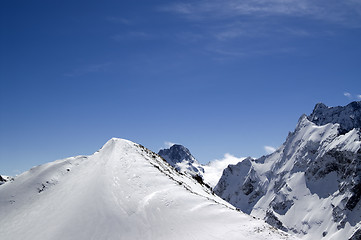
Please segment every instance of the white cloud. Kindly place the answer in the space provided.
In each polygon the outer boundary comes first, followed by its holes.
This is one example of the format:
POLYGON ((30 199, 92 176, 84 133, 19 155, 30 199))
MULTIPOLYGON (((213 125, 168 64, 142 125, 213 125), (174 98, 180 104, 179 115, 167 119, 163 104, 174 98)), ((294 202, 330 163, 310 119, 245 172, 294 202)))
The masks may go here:
POLYGON ((352 94, 348 92, 344 92, 344 94, 342 94, 350 100, 361 100, 361 94, 355 95, 352 94))
POLYGON ((321 1, 305 0, 245 0, 241 1, 237 0, 198 0, 196 1, 178 2, 174 2, 160 8, 163 11, 172 12, 183 16, 191 20, 200 20, 220 18, 230 18, 238 16, 249 16, 256 18, 271 16, 293 16, 309 18, 333 22, 344 23, 350 26, 350 23, 358 24, 361 16, 361 6, 360 1, 351 0, 339 1, 319 0, 321 1))
POLYGON ((351 94, 348 92, 344 92, 344 96, 349 97, 347 98, 351 98, 351 94))
POLYGON ((275 39, 321 37, 328 35, 333 32, 318 24, 341 25, 348 28, 361 27, 361 5, 359 0, 351 0, 337 1, 321 0, 317 1, 309 0, 200 0, 192 0, 186 1, 176 0, 159 7, 158 10, 172 14, 180 17, 192 24, 187 33, 192 41, 185 40, 184 34, 178 34, 178 42, 189 44, 202 42, 202 50, 212 54, 213 59, 219 60, 276 54, 305 54, 299 48, 281 43, 274 45, 273 42, 268 40, 275 37, 275 39), (294 22, 288 20, 294 17, 298 19, 304 19, 315 23, 315 28, 306 28, 305 26, 292 24, 294 22), (258 39, 264 40, 262 44, 258 44, 258 39))
POLYGON ((202 166, 205 170, 204 177, 205 182, 209 184, 212 188, 217 184, 222 175, 224 169, 230 164, 236 164, 241 161, 245 159, 246 158, 240 157, 242 158, 238 158, 228 153, 226 153, 223 159, 218 159, 211 161, 206 165, 202 166))
POLYGON ((172 147, 175 143, 167 141, 165 141, 164 144, 165 147, 168 148, 172 147))
POLYGON ((271 146, 264 146, 264 150, 265 150, 267 154, 270 154, 274 152, 275 150, 276 152, 276 148, 275 148, 271 146))

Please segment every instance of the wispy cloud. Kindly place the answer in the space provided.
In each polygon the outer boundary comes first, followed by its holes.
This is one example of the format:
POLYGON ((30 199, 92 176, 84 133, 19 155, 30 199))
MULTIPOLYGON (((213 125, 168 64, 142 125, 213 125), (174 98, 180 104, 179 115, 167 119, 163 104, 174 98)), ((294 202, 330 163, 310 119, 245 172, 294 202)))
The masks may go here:
POLYGON ((348 92, 344 92, 344 94, 343 95, 348 98, 352 98, 351 94, 348 92))
POLYGON ((361 100, 361 94, 352 94, 348 92, 345 92, 342 94, 350 100, 361 100))
POLYGON ((213 58, 240 58, 257 55, 278 54, 308 54, 304 50, 295 52, 295 47, 286 39, 295 38, 293 39, 329 36, 333 26, 341 26, 349 28, 361 27, 361 0, 346 0, 342 1, 332 0, 321 0, 317 1, 309 0, 200 0, 179 1, 176 0, 162 6, 158 10, 169 13, 189 23, 190 29, 187 33, 179 34, 179 42, 192 44, 201 42, 203 50, 218 56, 213 58), (325 28, 326 23, 329 28, 325 28))
POLYGON ((208 183, 213 187, 217 184, 219 180, 222 175, 223 171, 228 165, 232 164, 236 164, 241 161, 245 159, 246 158, 241 157, 241 158, 236 157, 228 153, 226 153, 222 159, 217 159, 209 162, 207 165, 203 166, 205 170, 204 180, 208 183))
POLYGON ((267 154, 270 154, 276 151, 276 148, 275 148, 271 146, 264 146, 264 150, 265 150, 267 154))
POLYGON ((310 0, 245 0, 241 1, 237 0, 200 0, 196 1, 177 2, 161 7, 160 10, 179 14, 191 20, 196 20, 228 18, 240 16, 251 16, 254 18, 272 16, 281 16, 304 17, 328 21, 350 24, 350 21, 356 16, 360 17, 361 13, 361 2, 358 0, 343 0, 345 1, 325 0, 316 1, 310 0))
POLYGON ((243 15, 253 15, 257 14, 262 15, 280 14, 287 15, 303 15, 312 12, 312 5, 308 4, 312 1, 298 0, 256 0, 258 1, 250 0, 239 1, 235 0, 200 0, 202 1, 185 2, 187 3, 181 2, 170 4, 161 8, 163 10, 181 14, 190 19, 202 19, 212 17, 221 18, 225 18, 243 15))
POLYGON ((164 144, 165 148, 169 148, 173 146, 175 143, 167 141, 165 141, 164 144))

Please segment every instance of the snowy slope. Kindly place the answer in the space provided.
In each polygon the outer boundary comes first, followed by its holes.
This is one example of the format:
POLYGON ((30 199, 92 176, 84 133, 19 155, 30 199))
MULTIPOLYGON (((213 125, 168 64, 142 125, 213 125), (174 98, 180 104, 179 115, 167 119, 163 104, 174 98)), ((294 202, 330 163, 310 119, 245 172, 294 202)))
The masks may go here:
POLYGON ((218 197, 210 193, 208 189, 198 183, 192 178, 178 173, 172 167, 156 154, 141 146, 130 141, 119 139, 111 139, 97 152, 90 156, 79 156, 53 162, 36 167, 16 177, 14 181, 6 183, 0 186, 0 238, 15 240, 38 239, 46 240, 69 239, 79 240, 118 239, 251 239, 296 239, 282 232, 271 227, 263 222, 237 211, 230 205, 218 197))
POLYGON ((343 107, 330 108, 322 104, 317 104, 313 113, 309 116, 303 115, 300 119, 294 132, 289 134, 284 144, 275 152, 270 155, 255 160, 249 158, 236 165, 228 166, 214 190, 218 195, 243 211, 257 217, 262 218, 272 225, 286 231, 292 232, 305 239, 357 239, 361 239, 361 205, 360 201, 361 193, 361 156, 360 107, 360 102, 355 102, 343 107))

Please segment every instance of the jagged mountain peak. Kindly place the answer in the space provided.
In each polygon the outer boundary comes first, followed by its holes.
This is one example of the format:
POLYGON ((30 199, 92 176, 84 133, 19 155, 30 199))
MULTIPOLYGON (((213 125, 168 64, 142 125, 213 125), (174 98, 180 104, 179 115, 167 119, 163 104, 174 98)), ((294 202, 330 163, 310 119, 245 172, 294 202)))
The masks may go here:
POLYGON ((161 149, 158 154, 167 160, 169 159, 170 161, 169 163, 172 165, 181 162, 185 160, 190 162, 192 163, 196 161, 196 160, 192 155, 188 148, 187 148, 182 145, 178 144, 174 144, 168 149, 161 149))
POLYGON ((317 103, 313 111, 308 117, 309 120, 319 126, 324 125, 328 123, 336 123, 340 124, 340 129, 341 133, 347 132, 355 128, 361 128, 361 101, 355 101, 345 106, 329 107, 322 103, 317 103))
POLYGON ((335 240, 340 239, 359 239, 361 222, 361 153, 360 108, 361 102, 353 102, 343 107, 329 107, 321 103, 317 104, 311 116, 301 115, 295 130, 289 134, 286 140, 278 150, 271 154, 250 162, 244 161, 236 165, 231 165, 225 169, 221 178, 214 191, 220 196, 245 212, 264 219, 270 224, 286 231, 291 231, 308 240, 315 239, 335 240))
POLYGON ((198 175, 201 177, 204 172, 203 168, 194 157, 189 150, 189 149, 179 144, 175 144, 168 149, 162 149, 158 152, 158 156, 159 155, 163 158, 172 166, 178 171, 183 173, 187 173, 193 176, 198 175))

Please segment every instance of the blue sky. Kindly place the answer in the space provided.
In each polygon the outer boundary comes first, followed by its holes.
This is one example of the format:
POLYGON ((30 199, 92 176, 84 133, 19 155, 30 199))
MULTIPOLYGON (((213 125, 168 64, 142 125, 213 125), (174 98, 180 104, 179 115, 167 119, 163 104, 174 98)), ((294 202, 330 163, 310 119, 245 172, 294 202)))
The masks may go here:
POLYGON ((259 0, 137 1, 29 1, 5 0, 0 3, 1 38, 0 44, 0 174, 14 175, 40 164, 71 156, 93 153, 112 137, 121 137, 137 142, 155 151, 165 146, 167 142, 180 143, 188 147, 196 158, 202 163, 221 158, 226 152, 238 156, 260 156, 266 153, 265 146, 277 147, 283 143, 289 131, 293 131, 299 117, 304 113, 309 114, 316 103, 322 102, 329 106, 344 105, 361 98, 361 0, 336 0, 259 0))

